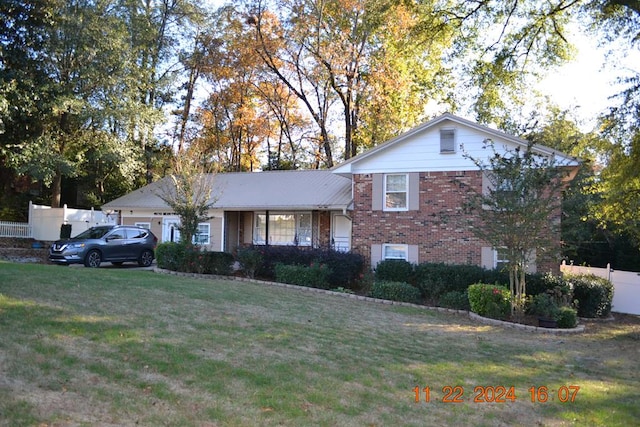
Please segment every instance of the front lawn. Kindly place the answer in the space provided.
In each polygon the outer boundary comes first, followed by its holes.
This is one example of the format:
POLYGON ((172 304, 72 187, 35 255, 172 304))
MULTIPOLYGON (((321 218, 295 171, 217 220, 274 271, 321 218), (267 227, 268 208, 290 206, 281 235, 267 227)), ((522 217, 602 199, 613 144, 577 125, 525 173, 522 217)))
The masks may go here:
POLYGON ((329 295, 235 281, 193 279, 132 270, 71 268, 0 262, 0 425, 91 425, 250 426, 254 425, 399 426, 449 425, 490 426, 535 425, 628 426, 640 420, 640 376, 637 361, 640 356, 640 319, 621 315, 615 322, 587 323, 587 333, 564 336, 537 334, 476 324, 466 317, 416 308, 385 305, 329 295))

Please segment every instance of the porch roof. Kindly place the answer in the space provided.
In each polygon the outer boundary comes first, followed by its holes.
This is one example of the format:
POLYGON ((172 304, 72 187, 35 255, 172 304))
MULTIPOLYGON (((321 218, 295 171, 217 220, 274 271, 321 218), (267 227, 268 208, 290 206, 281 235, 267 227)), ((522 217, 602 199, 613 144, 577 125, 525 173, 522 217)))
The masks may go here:
MULTIPOLYGON (((213 209, 250 211, 267 210, 344 210, 349 209, 352 202, 351 179, 337 175, 328 170, 307 170, 303 171, 281 171, 230 173, 217 174, 214 178, 212 196, 215 201, 213 209)), ((143 187, 107 203, 102 206, 103 210, 120 210, 137 208, 168 209, 168 205, 158 195, 169 182, 169 176, 143 187)))

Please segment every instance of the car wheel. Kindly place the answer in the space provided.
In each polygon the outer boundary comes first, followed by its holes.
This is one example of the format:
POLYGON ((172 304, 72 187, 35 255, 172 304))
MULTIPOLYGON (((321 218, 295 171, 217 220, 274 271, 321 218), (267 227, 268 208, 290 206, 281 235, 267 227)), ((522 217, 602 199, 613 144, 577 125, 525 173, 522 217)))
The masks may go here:
POLYGON ((143 267, 147 267, 151 265, 153 261, 153 252, 149 250, 144 250, 141 254, 138 260, 138 264, 143 267))
POLYGON ((100 267, 101 261, 101 255, 99 251, 97 250, 92 250, 86 255, 84 265, 87 267, 96 268, 100 267))

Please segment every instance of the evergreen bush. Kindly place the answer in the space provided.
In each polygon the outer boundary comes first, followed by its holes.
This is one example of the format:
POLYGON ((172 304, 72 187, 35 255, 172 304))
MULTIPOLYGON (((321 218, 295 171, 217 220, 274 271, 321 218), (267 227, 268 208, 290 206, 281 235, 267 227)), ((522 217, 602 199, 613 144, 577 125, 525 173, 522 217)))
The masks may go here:
POLYGON ((421 299, 421 294, 419 290, 410 284, 404 282, 382 281, 375 281, 369 294, 370 297, 394 301, 397 301, 413 303, 419 303, 421 299))

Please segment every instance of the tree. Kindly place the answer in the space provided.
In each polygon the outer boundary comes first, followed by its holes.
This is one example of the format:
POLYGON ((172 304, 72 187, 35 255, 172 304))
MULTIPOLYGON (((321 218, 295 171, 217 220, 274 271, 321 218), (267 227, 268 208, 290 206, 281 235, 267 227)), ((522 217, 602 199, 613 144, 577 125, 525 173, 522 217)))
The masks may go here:
POLYGON ((540 260, 555 254, 560 251, 558 239, 562 196, 560 196, 570 172, 552 155, 539 155, 532 143, 524 149, 517 148, 513 149, 506 148, 499 153, 490 139, 485 147, 492 150, 493 154, 486 159, 479 159, 466 155, 482 172, 486 181, 481 190, 461 184, 470 193, 466 209, 471 230, 475 236, 488 243, 496 250, 502 250, 507 260, 507 267, 512 297, 512 314, 517 315, 523 314, 526 291, 526 273, 528 264, 534 259, 540 260))
POLYGON ((194 147, 188 150, 175 157, 173 172, 167 176, 159 187, 157 195, 170 206, 180 219, 179 229, 182 243, 191 243, 198 230, 198 224, 210 219, 209 211, 218 199, 213 194, 213 185, 215 181, 215 174, 211 165, 206 162, 206 157, 194 147))

